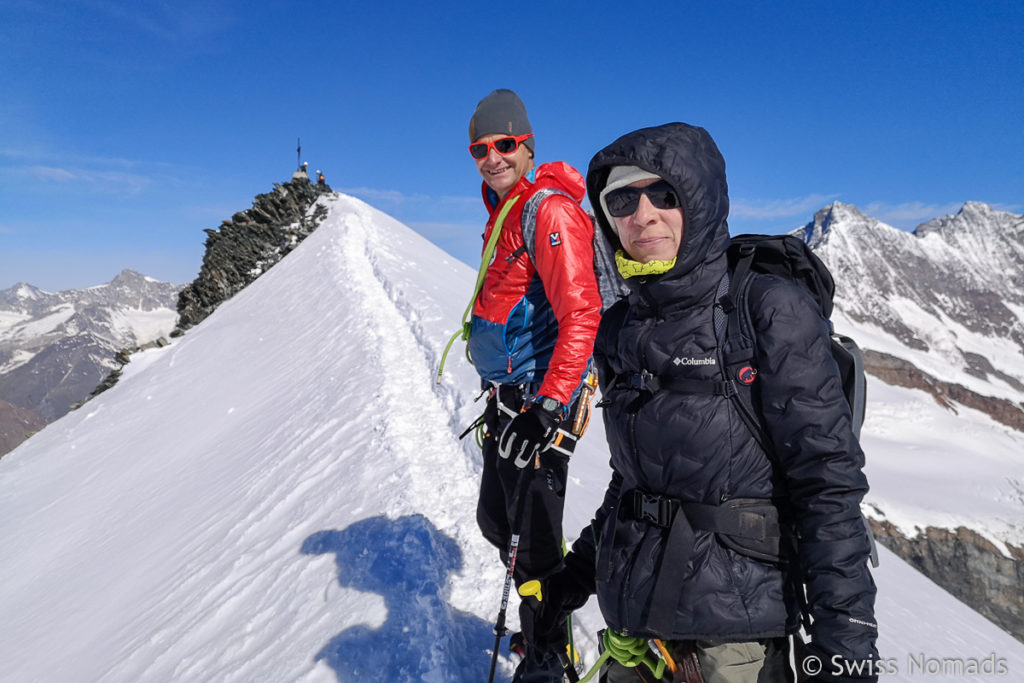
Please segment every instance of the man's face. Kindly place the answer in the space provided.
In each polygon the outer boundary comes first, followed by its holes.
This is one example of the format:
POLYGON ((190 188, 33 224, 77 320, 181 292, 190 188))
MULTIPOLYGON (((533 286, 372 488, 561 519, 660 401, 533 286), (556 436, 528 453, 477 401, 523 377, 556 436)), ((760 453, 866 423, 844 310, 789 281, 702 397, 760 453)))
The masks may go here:
MULTIPOLYGON (((644 194, 640 198, 634 213, 621 217, 613 217, 614 226, 624 249, 634 261, 645 263, 655 260, 671 260, 677 256, 683 234, 684 220, 681 208, 659 209, 652 204, 648 196, 644 194)), ((660 179, 648 178, 634 183, 628 187, 641 188, 657 183, 660 179)))
MULTIPOLYGON (((486 184, 498 194, 499 198, 504 198, 523 176, 533 168, 533 160, 530 150, 523 144, 519 144, 516 150, 512 154, 504 155, 497 152, 493 147, 489 148, 487 156, 482 159, 474 159, 478 170, 486 184)), ((490 142, 508 136, 501 134, 489 134, 479 138, 473 142, 490 142)))

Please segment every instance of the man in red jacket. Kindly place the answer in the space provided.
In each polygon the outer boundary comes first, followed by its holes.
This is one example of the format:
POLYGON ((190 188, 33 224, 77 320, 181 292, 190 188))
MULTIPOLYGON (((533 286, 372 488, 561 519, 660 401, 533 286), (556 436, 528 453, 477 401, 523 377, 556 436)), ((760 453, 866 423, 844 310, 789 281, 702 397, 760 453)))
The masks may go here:
MULTIPOLYGON (((480 101, 469 124, 470 152, 483 179, 482 194, 490 216, 484 235, 485 246, 493 241, 493 254, 474 305, 468 354, 490 393, 484 417, 483 471, 477 517, 483 535, 506 557, 512 533, 521 534, 516 557, 516 583, 543 578, 562 566, 562 518, 568 461, 585 424, 586 392, 582 391, 589 373, 593 345, 600 318, 601 301, 594 269, 593 223, 579 205, 586 191, 582 175, 563 161, 534 166, 534 136, 523 103, 512 90, 498 89, 480 101)), ((528 644, 525 658, 516 673, 515 682, 561 682, 562 667, 552 653, 535 650, 528 644)), ((528 640, 536 601, 529 597, 520 606, 520 618, 528 640)))

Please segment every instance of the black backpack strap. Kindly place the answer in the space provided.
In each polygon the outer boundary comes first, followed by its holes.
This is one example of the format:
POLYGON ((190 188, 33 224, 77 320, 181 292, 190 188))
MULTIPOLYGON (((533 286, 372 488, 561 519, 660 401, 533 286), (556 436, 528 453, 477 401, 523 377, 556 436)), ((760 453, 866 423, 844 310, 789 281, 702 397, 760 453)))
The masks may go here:
POLYGON ((780 551, 782 532, 779 522, 779 512, 770 499, 736 498, 717 505, 686 502, 632 488, 620 498, 618 514, 623 517, 652 524, 667 530, 664 550, 647 604, 649 625, 657 633, 670 633, 674 630, 676 613, 677 568, 686 566, 692 556, 697 529, 714 533, 724 545, 743 555, 767 562, 779 562, 783 560, 780 551))
POLYGON ((749 275, 754 253, 754 245, 743 245, 740 259, 732 275, 726 273, 720 281, 714 313, 714 320, 718 347, 717 352, 725 393, 737 408, 737 413, 755 440, 772 462, 773 466, 777 465, 773 446, 760 418, 760 412, 754 405, 752 385, 758 372, 755 363, 755 339, 748 309, 748 295, 751 279, 749 275))
MULTIPOLYGON (((595 348, 614 348, 613 340, 617 338, 619 333, 626 321, 628 310, 627 302, 623 301, 607 309, 602 317, 595 342, 595 348)), ((598 379, 601 390, 602 397, 595 407, 603 407, 609 404, 607 397, 610 392, 622 379, 622 375, 614 375, 607 377, 598 372, 598 379)))
POLYGON ((716 294, 715 301, 715 305, 713 309, 713 322, 716 336, 719 346, 724 342, 728 320, 726 308, 728 306, 730 313, 733 306, 732 300, 728 298, 730 286, 730 277, 727 271, 720 281, 716 294))

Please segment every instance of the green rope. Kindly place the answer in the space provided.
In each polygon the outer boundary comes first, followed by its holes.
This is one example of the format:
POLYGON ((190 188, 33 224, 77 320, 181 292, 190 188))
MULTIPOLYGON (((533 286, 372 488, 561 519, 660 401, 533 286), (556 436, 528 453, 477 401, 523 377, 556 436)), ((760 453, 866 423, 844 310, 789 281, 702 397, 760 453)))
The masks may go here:
POLYGON ((653 656, 645 638, 625 636, 610 629, 605 629, 603 636, 604 651, 593 667, 584 677, 580 679, 580 683, 587 683, 596 675, 607 660, 612 658, 625 667, 634 668, 643 663, 653 673, 656 679, 662 680, 666 666, 665 660, 653 656))
POLYGON ((483 447, 487 427, 485 423, 481 423, 476 430, 475 437, 477 446, 482 449, 483 447))
POLYGON ((518 195, 505 203, 499 214, 484 250, 481 261, 473 294, 462 317, 462 325, 451 337, 444 348, 435 383, 440 384, 446 359, 451 347, 459 336, 464 342, 469 340, 471 328, 471 311, 480 292, 495 250, 505 219, 513 206, 518 202, 522 195, 518 195))

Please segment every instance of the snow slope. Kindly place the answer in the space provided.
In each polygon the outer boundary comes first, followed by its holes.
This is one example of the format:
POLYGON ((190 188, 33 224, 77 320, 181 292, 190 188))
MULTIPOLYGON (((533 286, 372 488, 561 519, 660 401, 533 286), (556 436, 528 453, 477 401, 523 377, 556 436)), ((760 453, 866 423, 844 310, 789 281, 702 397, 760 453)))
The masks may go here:
POLYGON ((867 457, 866 471, 871 489, 865 498, 866 512, 874 519, 890 521, 911 539, 928 526, 953 530, 964 525, 984 536, 1009 556, 1005 543, 1024 548, 1024 434, 999 423, 981 412, 958 406, 958 415, 938 405, 927 392, 891 386, 868 376, 868 408, 861 441, 867 457))
MULTIPOLYGON (((443 344, 456 328, 472 287, 474 272, 394 220, 351 197, 333 195, 325 223, 292 254, 169 347, 136 354, 118 385, 44 430, 0 461, 0 682, 241 681, 479 681, 485 678, 503 574, 496 552, 480 538, 473 521, 480 457, 470 438, 460 444, 456 435, 478 415, 475 374, 455 348, 440 386, 432 382, 443 344)), ((882 652, 907 681, 915 661, 998 657, 1012 680, 1024 680, 1024 647, 886 552, 877 573, 882 652)), ((595 419, 572 464, 566 531, 573 538, 596 506, 609 476, 600 421, 595 419)), ((592 662, 599 619, 592 600, 577 622, 581 645, 592 662)), ((985 451, 990 435, 984 431, 949 445, 951 457, 968 458, 985 451)), ((880 430, 876 448, 909 449, 880 430)), ((929 680, 988 680, 990 676, 922 675, 929 680)))

